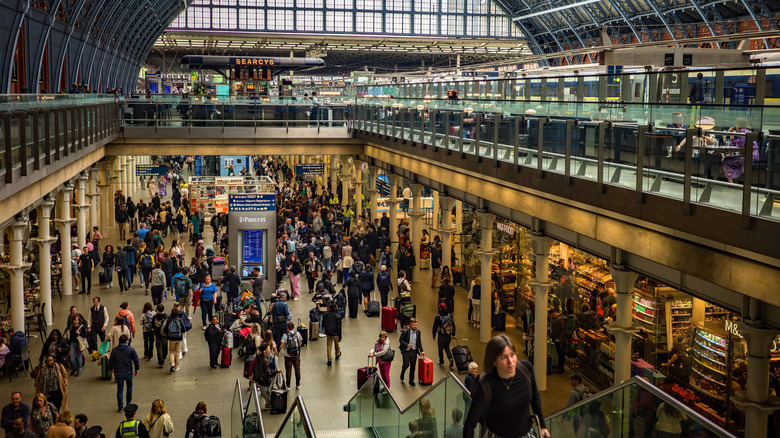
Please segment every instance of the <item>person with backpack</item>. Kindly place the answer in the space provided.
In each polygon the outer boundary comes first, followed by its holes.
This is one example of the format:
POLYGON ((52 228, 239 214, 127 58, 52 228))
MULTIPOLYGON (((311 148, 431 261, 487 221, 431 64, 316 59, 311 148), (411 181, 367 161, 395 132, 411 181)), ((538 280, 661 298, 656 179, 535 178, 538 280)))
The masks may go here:
POLYGON ((158 368, 163 368, 165 359, 168 354, 168 343, 164 332, 164 328, 167 324, 168 317, 166 314, 164 305, 161 303, 156 306, 156 313, 153 319, 152 325, 155 341, 155 346, 158 365, 158 368))
POLYGON ((179 371, 180 360, 182 356, 181 354, 182 342, 185 330, 185 325, 178 309, 174 307, 171 312, 163 332, 168 340, 168 347, 170 367, 170 371, 171 373, 179 371))
POLYGON ((126 275, 127 283, 127 290, 132 287, 133 280, 137 267, 138 260, 137 255, 137 248, 132 244, 133 240, 128 238, 127 245, 123 249, 126 253, 126 259, 127 269, 122 274, 126 275))
POLYGON ((447 277, 442 277, 441 280, 441 285, 438 291, 438 302, 441 304, 446 304, 447 312, 454 315, 454 304, 455 290, 451 283, 451 280, 447 277))
POLYGON ((150 291, 151 273, 155 266, 155 262, 154 255, 147 249, 149 248, 142 245, 142 250, 140 254, 138 265, 140 267, 146 289, 144 293, 148 295, 150 291))
POLYGON ((287 296, 285 292, 279 292, 278 296, 274 298, 272 294, 272 305, 270 309, 273 328, 274 340, 278 346, 287 328, 287 324, 291 317, 289 307, 286 302, 287 296))
POLYGON ((187 418, 186 425, 185 438, 209 438, 214 436, 211 424, 210 418, 207 414, 207 406, 205 402, 201 401, 197 403, 197 404, 194 412, 187 418))
POLYGON ((143 355, 144 359, 149 360, 153 357, 154 351, 155 336, 153 324, 155 313, 152 303, 148 302, 144 304, 142 315, 142 329, 144 345, 144 353, 143 355))
POLYGON ((190 312, 190 308, 193 291, 193 282, 190 277, 190 272, 189 268, 181 268, 179 272, 173 276, 171 289, 174 293, 176 301, 179 303, 184 314, 189 318, 190 312))
POLYGON ((287 332, 282 336, 281 340, 280 349, 285 349, 285 353, 284 360, 285 364, 286 382, 288 388, 290 387, 291 381, 291 369, 294 367, 296 384, 296 389, 300 390, 301 373, 300 368, 300 350, 303 340, 300 333, 296 330, 295 325, 291 320, 287 324, 287 332))
POLYGON ((129 302, 124 302, 120 304, 120 310, 117 315, 122 317, 124 325, 128 327, 131 335, 131 339, 136 337, 135 320, 134 316, 129 309, 129 302))
POLYGON ((380 271, 377 276, 376 283, 380 294, 380 298, 382 307, 388 306, 388 295, 390 290, 392 290, 392 282, 390 274, 387 270, 387 265, 380 265, 380 271))
POLYGON ((438 313, 434 320, 432 332, 434 340, 437 340, 438 348, 439 364, 444 365, 443 352, 445 352, 449 361, 449 368, 453 367, 454 364, 450 347, 450 345, 452 338, 455 334, 455 328, 454 321, 451 315, 452 314, 448 312, 446 303, 440 303, 438 313))

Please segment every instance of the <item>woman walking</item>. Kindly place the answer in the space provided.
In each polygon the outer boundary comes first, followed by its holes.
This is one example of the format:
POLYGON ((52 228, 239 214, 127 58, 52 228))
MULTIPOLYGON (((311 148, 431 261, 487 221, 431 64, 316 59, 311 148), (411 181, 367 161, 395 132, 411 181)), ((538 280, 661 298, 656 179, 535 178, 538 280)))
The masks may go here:
POLYGON ((88 345, 87 336, 87 330, 80 316, 75 316, 68 334, 69 338, 69 352, 72 368, 71 375, 78 377, 80 376, 83 365, 83 350, 87 349, 88 345))
POLYGON ((114 253, 114 249, 112 245, 107 245, 104 250, 103 257, 100 266, 103 268, 104 280, 107 284, 106 288, 113 288, 113 277, 112 272, 116 263, 116 258, 114 253))
POLYGON ((381 377, 387 388, 390 388, 390 370, 394 356, 394 351, 391 349, 389 340, 386 331, 380 331, 378 339, 368 356, 377 358, 377 364, 381 377))
POLYGON ((45 395, 41 393, 37 393, 33 400, 30 415, 29 429, 35 434, 37 438, 45 438, 46 434, 50 427, 54 425, 59 415, 57 407, 52 403, 48 401, 45 395))
POLYGON ((162 438, 170 436, 174 431, 174 425, 172 420, 166 409, 163 400, 157 399, 152 404, 151 410, 148 416, 144 418, 143 422, 148 432, 150 438, 162 438))
POLYGON ((288 272, 290 283, 291 298, 295 301, 299 300, 300 294, 300 275, 302 271, 301 263, 299 263, 295 254, 291 254, 289 258, 289 270, 288 272))

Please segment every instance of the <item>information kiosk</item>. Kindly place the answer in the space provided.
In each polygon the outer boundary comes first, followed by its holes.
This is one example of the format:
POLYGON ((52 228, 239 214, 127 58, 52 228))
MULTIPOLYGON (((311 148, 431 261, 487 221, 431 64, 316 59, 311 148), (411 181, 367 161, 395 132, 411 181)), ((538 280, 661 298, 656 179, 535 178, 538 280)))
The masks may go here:
POLYGON ((265 280, 263 287, 263 294, 267 296, 274 292, 276 283, 275 254, 276 228, 275 193, 230 193, 228 202, 229 242, 231 264, 236 266, 243 279, 251 278, 254 267, 258 267, 265 280))

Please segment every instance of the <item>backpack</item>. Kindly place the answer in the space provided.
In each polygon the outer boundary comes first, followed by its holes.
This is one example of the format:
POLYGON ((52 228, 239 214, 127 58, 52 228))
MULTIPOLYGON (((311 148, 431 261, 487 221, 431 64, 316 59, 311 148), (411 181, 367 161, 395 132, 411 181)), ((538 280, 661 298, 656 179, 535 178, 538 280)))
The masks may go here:
POLYGON ((574 314, 569 314, 566 318, 565 332, 567 336, 571 337, 574 333, 576 329, 577 324, 576 317, 574 314))
POLYGON ((186 423, 186 433, 185 438, 205 438, 211 436, 211 424, 208 416, 198 413, 193 413, 188 419, 186 423))
POLYGON ((171 339, 176 340, 183 338, 184 327, 181 318, 171 318, 169 323, 167 327, 167 337, 171 339))
POLYGON ((213 415, 208 417, 209 422, 208 422, 210 430, 208 434, 209 437, 222 437, 221 427, 221 423, 218 417, 213 415))
POLYGON ((150 316, 150 314, 146 313, 143 316, 143 327, 146 331, 153 330, 153 326, 154 316, 150 316))
POLYGON ((175 294, 181 298, 183 297, 187 297, 187 282, 184 275, 178 277, 174 283, 174 288, 175 294))
POLYGON ((197 276, 198 272, 198 265, 190 265, 189 270, 190 277, 193 278, 197 276))
POLYGON ((579 399, 576 401, 578 402, 584 399, 586 399, 592 396, 593 394, 592 390, 586 385, 581 385, 585 387, 585 391, 584 392, 579 390, 579 385, 573 389, 573 392, 574 390, 577 395, 578 393, 579 399))
POLYGON ((130 320, 129 319, 129 313, 123 316, 123 322, 124 326, 126 326, 130 332, 131 333, 132 333, 130 320))
POLYGON ((413 317, 416 309, 414 304, 410 302, 407 302, 402 305, 401 309, 401 313, 406 319, 413 317))
POLYGON ((481 300, 481 285, 477 285, 475 284, 472 289, 472 299, 475 300, 481 300))
POLYGON ((299 355, 300 351, 300 344, 297 331, 291 331, 287 333, 287 342, 285 346, 286 351, 288 356, 294 357, 299 355))
POLYGON ((244 346, 244 350, 245 354, 244 357, 249 357, 255 355, 257 352, 257 347, 253 338, 249 337, 245 340, 244 346))
POLYGON ((142 258, 141 263, 143 268, 151 269, 154 265, 151 255, 147 254, 146 254, 142 256, 142 258))
POLYGON ((455 330, 454 321, 450 315, 441 316, 441 324, 440 333, 451 336, 454 334, 455 330))
POLYGON ((379 273, 377 277, 377 285, 378 289, 383 290, 388 290, 392 289, 391 279, 389 274, 385 271, 379 273))
POLYGON ((162 330, 164 326, 167 319, 166 315, 158 313, 153 319, 152 328, 155 333, 155 335, 160 337, 164 337, 162 330))

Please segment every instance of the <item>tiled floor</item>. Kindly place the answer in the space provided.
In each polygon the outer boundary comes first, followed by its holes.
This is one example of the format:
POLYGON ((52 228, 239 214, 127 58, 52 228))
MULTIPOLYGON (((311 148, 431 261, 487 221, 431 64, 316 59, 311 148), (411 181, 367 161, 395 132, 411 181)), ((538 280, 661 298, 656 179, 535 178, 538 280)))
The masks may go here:
MULTIPOLYGON (((133 402, 140 406, 139 416, 148 414, 152 401, 159 398, 164 401, 177 429, 176 434, 183 433, 186 419, 198 401, 206 401, 210 413, 221 417, 224 428, 229 428, 232 397, 236 379, 240 379, 246 389, 246 380, 242 378, 243 361, 235 355, 232 368, 209 371, 206 345, 199 322, 194 318, 194 329, 188 335, 189 352, 183 359, 180 372, 170 374, 167 367, 158 370, 154 363, 141 359, 141 371, 135 379, 133 402)), ((347 416, 342 407, 356 391, 356 369, 365 365, 368 353, 380 330, 380 318, 367 318, 361 311, 358 318, 345 320, 342 346, 343 356, 330 367, 326 365, 325 339, 312 342, 302 350, 302 390, 296 391, 293 387, 288 398, 290 404, 297 394, 302 395, 315 428, 328 431, 347 427, 347 416)), ((100 424, 108 433, 113 434, 123 415, 116 413, 116 385, 101 379, 97 363, 88 360, 81 377, 71 378, 69 386, 69 405, 72 412, 88 414, 90 425, 100 424)), ((424 280, 414 286, 413 298, 418 307, 418 317, 427 354, 436 356, 435 343, 429 336, 436 307, 436 295, 424 280)), ((99 295, 113 317, 122 301, 128 301, 135 315, 139 315, 144 302, 151 301, 137 282, 129 293, 120 293, 116 280, 112 289, 98 286, 95 272, 93 283, 92 296, 99 295)), ((459 343, 469 346, 476 361, 480 364, 485 346, 478 341, 478 330, 466 325, 466 291, 457 287, 455 314, 459 343)), ((570 388, 565 375, 557 374, 548 377, 548 389, 542 396, 545 413, 551 413, 565 406, 570 388)), ((422 386, 413 387, 398 382, 401 360, 393 361, 391 376, 392 393, 403 407, 428 390, 422 386)), ((65 325, 64 318, 72 304, 85 314, 91 304, 91 297, 83 295, 71 295, 55 301, 54 307, 56 314, 53 327, 62 330, 65 325)), ((11 384, 4 375, 0 381, 0 404, 9 402, 11 390, 20 390, 28 403, 34 396, 33 379, 20 374, 11 384)), ((303 296, 300 301, 289 301, 295 318, 307 319, 308 312, 313 306, 307 297, 306 282, 301 281, 303 296)), ((262 413, 268 434, 276 431, 284 416, 262 413)), ((30 341, 31 356, 37 361, 42 342, 36 338, 30 341)), ((510 320, 507 325, 507 332, 519 345, 521 333, 513 327, 510 320)), ((443 378, 451 369, 435 365, 434 381, 443 378)), ((105 244, 115 242, 117 234, 116 229, 104 230, 105 244)), ((140 338, 132 343, 142 357, 142 342, 140 338)), ((184 254, 191 255, 194 249, 186 245, 184 254)), ((396 349, 398 333, 390 335, 396 349)), ((211 236, 206 233, 205 242, 211 242, 211 236)), ((165 239, 166 245, 172 241, 170 236, 165 239)))

